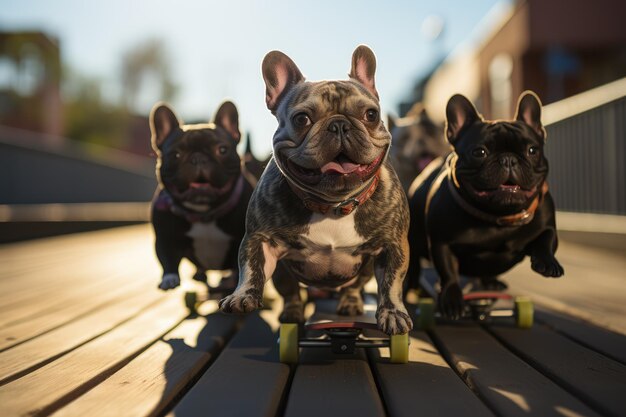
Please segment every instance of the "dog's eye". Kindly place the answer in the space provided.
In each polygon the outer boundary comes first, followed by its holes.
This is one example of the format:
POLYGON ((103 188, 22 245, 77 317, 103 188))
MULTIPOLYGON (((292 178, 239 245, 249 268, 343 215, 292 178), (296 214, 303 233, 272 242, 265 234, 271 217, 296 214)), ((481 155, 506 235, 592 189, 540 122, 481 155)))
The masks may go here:
POLYGON ((539 147, 535 146, 531 146, 530 148, 529 146, 528 153, 530 155, 535 155, 539 154, 540 150, 539 147))
POLYGON ((293 123, 296 127, 301 128, 305 127, 311 124, 311 120, 307 114, 303 112, 299 113, 297 113, 292 119, 293 123))
POLYGON ((228 147, 223 145, 218 148, 218 153, 221 155, 223 155, 227 154, 228 150, 228 147))
POLYGON ((487 156, 487 151, 485 148, 481 147, 480 147, 472 150, 472 155, 477 158, 483 158, 487 156))
POLYGON ((373 123, 378 121, 379 113, 376 109, 370 109, 366 111, 365 115, 365 119, 369 122, 373 123))

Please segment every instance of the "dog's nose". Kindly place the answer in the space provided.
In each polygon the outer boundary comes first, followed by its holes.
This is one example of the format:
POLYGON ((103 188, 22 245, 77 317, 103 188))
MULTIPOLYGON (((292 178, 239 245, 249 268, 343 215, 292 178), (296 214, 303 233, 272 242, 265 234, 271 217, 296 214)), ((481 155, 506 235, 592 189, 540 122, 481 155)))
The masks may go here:
POLYGON ((349 130, 350 130, 350 127, 348 122, 344 120, 336 120, 331 122, 328 126, 328 131, 329 131, 336 134, 343 135, 349 130))
POLYGON ((518 162, 517 158, 513 155, 504 155, 500 156, 499 161, 502 166, 506 168, 512 168, 518 164, 518 162))
POLYGON ((198 166, 202 166, 208 164, 209 160, 209 159, 205 154, 198 152, 197 152, 193 154, 192 155, 190 160, 193 165, 198 166))

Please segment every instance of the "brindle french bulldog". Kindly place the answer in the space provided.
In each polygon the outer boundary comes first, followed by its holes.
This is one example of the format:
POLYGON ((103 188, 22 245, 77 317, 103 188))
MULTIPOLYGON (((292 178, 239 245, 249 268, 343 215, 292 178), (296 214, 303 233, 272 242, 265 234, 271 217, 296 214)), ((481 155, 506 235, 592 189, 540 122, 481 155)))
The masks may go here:
MULTIPOLYGON (((237 251, 245 230, 245 213, 253 189, 254 179, 242 171, 240 158, 236 149, 240 137, 237 109, 232 102, 226 101, 219 108, 212 123, 205 124, 183 125, 171 108, 164 103, 156 103, 150 115, 153 147, 158 157, 156 170, 158 185, 152 204, 152 221, 156 237, 155 246, 157 256, 163 268, 163 276, 159 288, 167 290, 177 287, 180 283, 178 268, 183 257, 189 259, 198 269, 193 278, 206 283, 205 270, 234 270, 237 277, 237 251)), ((226 278, 220 286, 228 287, 230 282, 226 278)), ((230 286, 232 291, 236 283, 233 277, 230 286)))
POLYGON ((408 263, 408 212, 407 201, 396 175, 386 157, 390 146, 390 135, 380 118, 379 100, 374 77, 377 62, 373 53, 367 46, 359 46, 353 53, 349 81, 306 82, 301 72, 290 58, 278 51, 268 52, 261 66, 266 86, 266 105, 278 120, 279 125, 273 139, 273 158, 264 172, 252 196, 247 216, 246 233, 239 252, 240 272, 239 284, 233 294, 221 300, 220 307, 225 312, 245 313, 260 308, 265 282, 273 276, 278 290, 286 300, 281 321, 301 322, 304 318, 298 283, 341 290, 337 313, 352 315, 364 312, 361 288, 374 274, 378 282, 379 298, 376 316, 380 329, 389 334, 405 333, 411 329, 412 323, 402 302, 402 289, 408 263))
POLYGON ((411 220, 411 266, 409 274, 412 287, 416 287, 420 269, 420 258, 431 258, 441 280, 440 308, 445 317, 458 318, 464 309, 462 293, 459 283, 459 274, 480 278, 487 287, 496 276, 507 271, 526 257, 530 256, 532 269, 546 277, 560 277, 565 272, 555 257, 557 242, 554 204, 547 187, 548 162, 544 155, 545 131, 541 123, 541 103, 533 92, 525 92, 520 96, 514 121, 484 121, 470 101, 462 95, 455 95, 448 102, 446 112, 447 120, 446 135, 454 151, 438 169, 428 168, 410 188, 415 192, 410 198, 411 220))

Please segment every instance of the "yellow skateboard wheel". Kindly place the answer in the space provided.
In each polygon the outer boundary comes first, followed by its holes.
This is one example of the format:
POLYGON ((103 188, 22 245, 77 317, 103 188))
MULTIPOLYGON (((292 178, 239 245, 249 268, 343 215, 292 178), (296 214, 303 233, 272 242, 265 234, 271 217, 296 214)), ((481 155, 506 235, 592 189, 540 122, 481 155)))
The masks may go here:
POLYGON ((533 324, 534 312, 534 307, 532 301, 527 297, 515 297, 515 315, 516 323, 517 327, 526 329, 531 328, 533 324))
POLYGON ((407 363, 409 359, 409 338, 408 333, 404 333, 406 334, 392 335, 390 337, 390 363, 407 363))
POLYGON ((429 330, 434 328, 435 324, 435 304, 433 298, 421 298, 418 303, 419 314, 417 315, 416 322, 416 328, 423 330, 429 330))
POLYGON ((281 363, 294 364, 298 362, 299 352, 298 323, 284 323, 280 325, 279 342, 279 354, 281 363))

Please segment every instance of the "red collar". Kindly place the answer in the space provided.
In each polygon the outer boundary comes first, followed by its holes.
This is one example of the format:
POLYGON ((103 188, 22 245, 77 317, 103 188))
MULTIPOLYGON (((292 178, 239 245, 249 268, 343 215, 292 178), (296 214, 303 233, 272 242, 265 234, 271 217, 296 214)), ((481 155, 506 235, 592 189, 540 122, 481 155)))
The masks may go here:
POLYGON ((154 205, 157 210, 162 211, 170 211, 177 216, 185 218, 190 223, 194 223, 198 222, 207 223, 222 217, 236 207, 240 200, 244 186, 244 176, 240 175, 228 199, 223 203, 215 207, 203 212, 199 212, 191 210, 179 204, 175 201, 167 190, 163 189, 157 198, 154 205))
POLYGON ((323 214, 327 213, 332 209, 333 214, 340 216, 344 216, 350 214, 359 206, 363 204, 372 196, 376 189, 380 180, 380 167, 371 180, 370 184, 366 187, 358 194, 340 202, 332 202, 324 201, 308 193, 297 186, 288 179, 286 180, 292 190, 302 201, 305 207, 311 211, 323 214))

